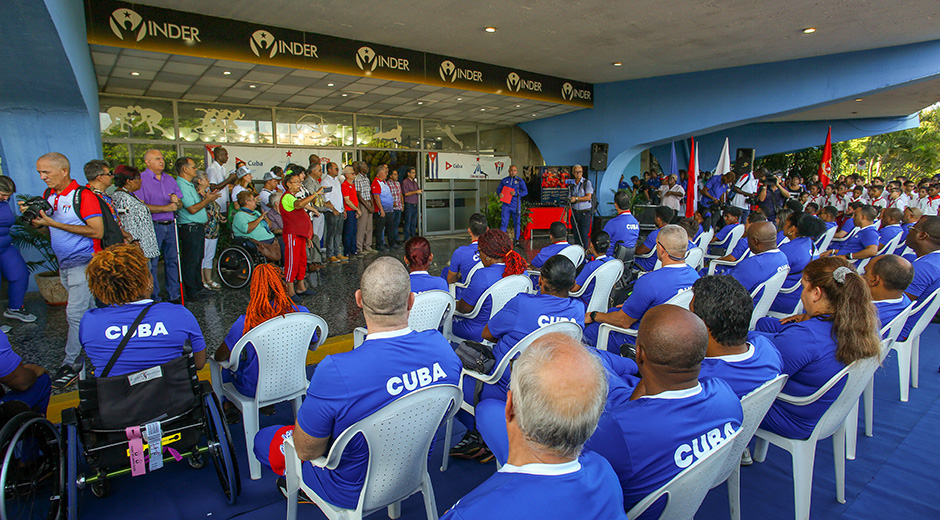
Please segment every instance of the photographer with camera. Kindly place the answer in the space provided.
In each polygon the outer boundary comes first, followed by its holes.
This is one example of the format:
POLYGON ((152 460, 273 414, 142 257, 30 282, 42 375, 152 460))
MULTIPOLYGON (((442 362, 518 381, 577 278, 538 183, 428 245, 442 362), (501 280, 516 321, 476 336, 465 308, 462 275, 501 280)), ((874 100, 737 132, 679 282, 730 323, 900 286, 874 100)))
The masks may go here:
POLYGON ((790 198, 791 194, 783 185, 779 172, 770 173, 762 168, 760 172, 763 176, 760 182, 757 194, 757 205, 770 222, 775 220, 777 211, 783 207, 786 199, 790 198))
POLYGON ((100 250, 100 240, 104 235, 104 224, 98 199, 91 190, 82 190, 76 208, 74 192, 80 188, 79 184, 70 177, 70 163, 64 155, 53 151, 38 158, 36 167, 40 177, 49 186, 42 199, 35 198, 19 203, 23 220, 50 234, 51 246, 58 260, 61 284, 69 291, 66 315, 69 327, 64 360, 52 383, 53 388, 65 388, 75 381, 82 366, 79 327, 82 318, 86 311, 95 307, 94 298, 89 289, 85 274, 85 268, 95 253, 100 250))
POLYGON ((731 201, 732 206, 740 209, 742 213, 741 218, 745 218, 750 211, 750 207, 751 201, 755 200, 759 187, 758 180, 753 172, 744 172, 732 183, 731 191, 734 195, 731 201))

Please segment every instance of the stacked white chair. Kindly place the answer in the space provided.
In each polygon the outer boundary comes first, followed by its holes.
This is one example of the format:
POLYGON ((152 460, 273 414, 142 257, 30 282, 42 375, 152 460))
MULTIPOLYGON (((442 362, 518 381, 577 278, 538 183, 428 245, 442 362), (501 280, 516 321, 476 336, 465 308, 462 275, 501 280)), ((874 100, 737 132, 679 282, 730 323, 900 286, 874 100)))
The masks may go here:
MULTIPOLYGON (((599 350, 607 350, 607 344, 609 340, 609 336, 611 332, 617 332, 636 337, 638 331, 633 329, 629 329, 615 326, 610 324, 602 324, 599 326, 596 347, 599 350)), ((679 293, 668 300, 665 304, 669 304, 679 306, 688 309, 694 295, 692 290, 689 289, 679 293)))
POLYGON ((600 312, 606 312, 609 307, 610 294, 616 282, 621 278, 624 268, 623 262, 618 259, 611 259, 600 266, 591 273, 578 291, 569 293, 569 297, 576 298, 580 298, 593 283, 593 291, 585 312, 597 311, 600 312))
POLYGON ((242 413, 251 479, 256 480, 261 477, 261 465, 253 452, 254 438, 259 429, 259 410, 263 407, 291 399, 295 417, 302 403, 308 384, 305 368, 307 352, 321 346, 330 332, 324 318, 308 313, 296 312, 273 318, 253 328, 232 347, 229 362, 218 362, 210 357, 209 362, 213 389, 218 396, 228 398, 242 413), (242 351, 250 342, 257 353, 258 375, 255 397, 243 396, 232 383, 222 383, 221 369, 237 370, 242 351), (311 345, 313 334, 319 330, 316 345, 311 345))
POLYGON ((758 293, 761 296, 755 301, 755 305, 751 318, 749 330, 754 330, 758 320, 767 314, 780 289, 789 273, 789 266, 784 265, 778 268, 777 272, 768 279, 760 284, 751 291, 752 298, 757 298, 758 293))
POLYGON ((903 341, 895 341, 892 345, 892 349, 898 352, 900 399, 903 403, 908 401, 910 386, 917 388, 919 383, 919 358, 920 336, 940 308, 940 287, 926 297, 917 301, 911 313, 912 316, 922 313, 915 323, 907 338, 903 341))
MULTIPOLYGON (((414 304, 409 314, 408 323, 410 329, 417 331, 436 330, 443 325, 451 322, 455 309, 454 297, 447 292, 440 290, 432 290, 416 294, 414 304)), ((354 348, 360 346, 366 337, 367 331, 365 327, 357 327, 353 332, 354 348)))
POLYGON ((435 434, 442 421, 451 419, 459 408, 463 396, 456 385, 433 385, 405 395, 348 428, 337 437, 327 455, 308 462, 317 467, 334 470, 338 467, 347 444, 358 434, 362 433, 368 446, 369 454, 365 478, 356 509, 346 509, 335 506, 319 496, 302 481, 302 462, 297 456, 293 438, 289 438, 284 442, 286 479, 288 495, 287 506, 287 520, 297 519, 298 491, 302 489, 329 519, 359 519, 386 507, 390 518, 400 518, 400 502, 418 492, 422 492, 428 520, 438 519, 436 502, 428 470, 428 453, 435 434))
MULTIPOLYGON (((454 318, 472 319, 477 317, 481 311, 484 303, 487 299, 491 300, 490 318, 496 314, 512 298, 521 293, 532 292, 532 283, 530 277, 523 275, 511 275, 499 280, 486 290, 480 297, 475 306, 470 312, 465 314, 455 310, 454 318)), ((445 326, 444 334, 450 340, 457 342, 462 340, 452 335, 450 321, 445 326)))

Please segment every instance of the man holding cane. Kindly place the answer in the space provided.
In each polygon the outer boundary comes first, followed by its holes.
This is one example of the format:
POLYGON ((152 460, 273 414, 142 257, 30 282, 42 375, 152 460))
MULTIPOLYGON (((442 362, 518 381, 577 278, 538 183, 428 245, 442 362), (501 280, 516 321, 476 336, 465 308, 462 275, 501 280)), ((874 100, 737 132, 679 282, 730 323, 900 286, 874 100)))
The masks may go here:
MULTIPOLYGON (((135 193, 151 212, 157 241, 164 263, 168 300, 175 303, 181 303, 181 293, 178 239, 175 225, 174 212, 182 208, 181 192, 174 178, 164 172, 165 164, 163 155, 159 150, 151 149, 144 154, 144 161, 147 167, 141 174, 141 188, 135 193)), ((153 279, 153 300, 159 300, 159 279, 157 270, 159 257, 151 259, 151 272, 153 279)))

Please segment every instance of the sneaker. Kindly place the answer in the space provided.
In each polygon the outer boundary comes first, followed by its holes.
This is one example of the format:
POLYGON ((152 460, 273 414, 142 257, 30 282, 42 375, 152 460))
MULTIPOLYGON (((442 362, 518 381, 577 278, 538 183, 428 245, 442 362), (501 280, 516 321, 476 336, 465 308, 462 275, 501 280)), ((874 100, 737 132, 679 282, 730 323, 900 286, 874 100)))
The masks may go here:
POLYGON ((484 451, 475 459, 481 464, 485 464, 495 459, 495 456, 491 450, 484 446, 484 451))
POLYGON ((753 464, 753 460, 750 453, 749 448, 745 448, 745 449, 742 455, 740 465, 743 466, 749 466, 753 464))
POLYGON ((37 317, 27 312, 24 307, 20 309, 7 309, 3 314, 4 317, 16 319, 26 323, 30 323, 36 321, 37 317))
POLYGON ((449 450, 449 455, 456 458, 465 459, 474 459, 484 455, 487 449, 478 432, 472 432, 468 431, 459 443, 449 450))
POLYGON ((347 256, 341 255, 337 255, 337 258, 341 261, 345 261, 349 260, 349 257, 347 256))
POLYGON ((5 334, 9 333, 12 329, 12 327, 7 325, 0 325, 0 331, 1 331, 5 334))
POLYGON ((52 383, 52 389, 63 389, 73 384, 78 378, 78 372, 71 365, 63 365, 56 373, 52 383))
POLYGON ((329 262, 334 263, 340 262, 340 259, 336 256, 332 256, 328 258, 328 260, 329 262))
MULTIPOLYGON (((281 476, 276 479, 276 485, 278 489, 285 498, 288 498, 288 493, 286 481, 286 477, 281 476)), ((303 489, 298 489, 298 504, 312 504, 313 502, 306 494, 303 489)))

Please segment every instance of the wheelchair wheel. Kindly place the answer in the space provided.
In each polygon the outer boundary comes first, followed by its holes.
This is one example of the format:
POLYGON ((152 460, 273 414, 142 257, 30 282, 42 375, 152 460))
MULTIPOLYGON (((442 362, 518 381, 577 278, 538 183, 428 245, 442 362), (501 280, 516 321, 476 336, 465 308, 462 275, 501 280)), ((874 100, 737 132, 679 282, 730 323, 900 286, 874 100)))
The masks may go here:
POLYGON ((234 504, 241 490, 240 478, 232 440, 228 427, 215 394, 209 393, 203 395, 206 412, 206 436, 210 454, 225 496, 229 504, 234 504))
POLYGON ((238 289, 247 285, 250 281, 253 270, 253 261, 251 256, 244 249, 237 247, 229 247, 222 251, 218 259, 217 269, 220 280, 227 286, 234 289, 238 289))
POLYGON ((61 493, 64 482, 65 457, 58 429, 42 416, 33 412, 26 412, 18 415, 8 422, 0 431, 0 451, 3 455, 3 464, 0 473, 0 486, 4 490, 0 502, 0 516, 3 520, 24 519, 58 519, 62 508, 61 493))

